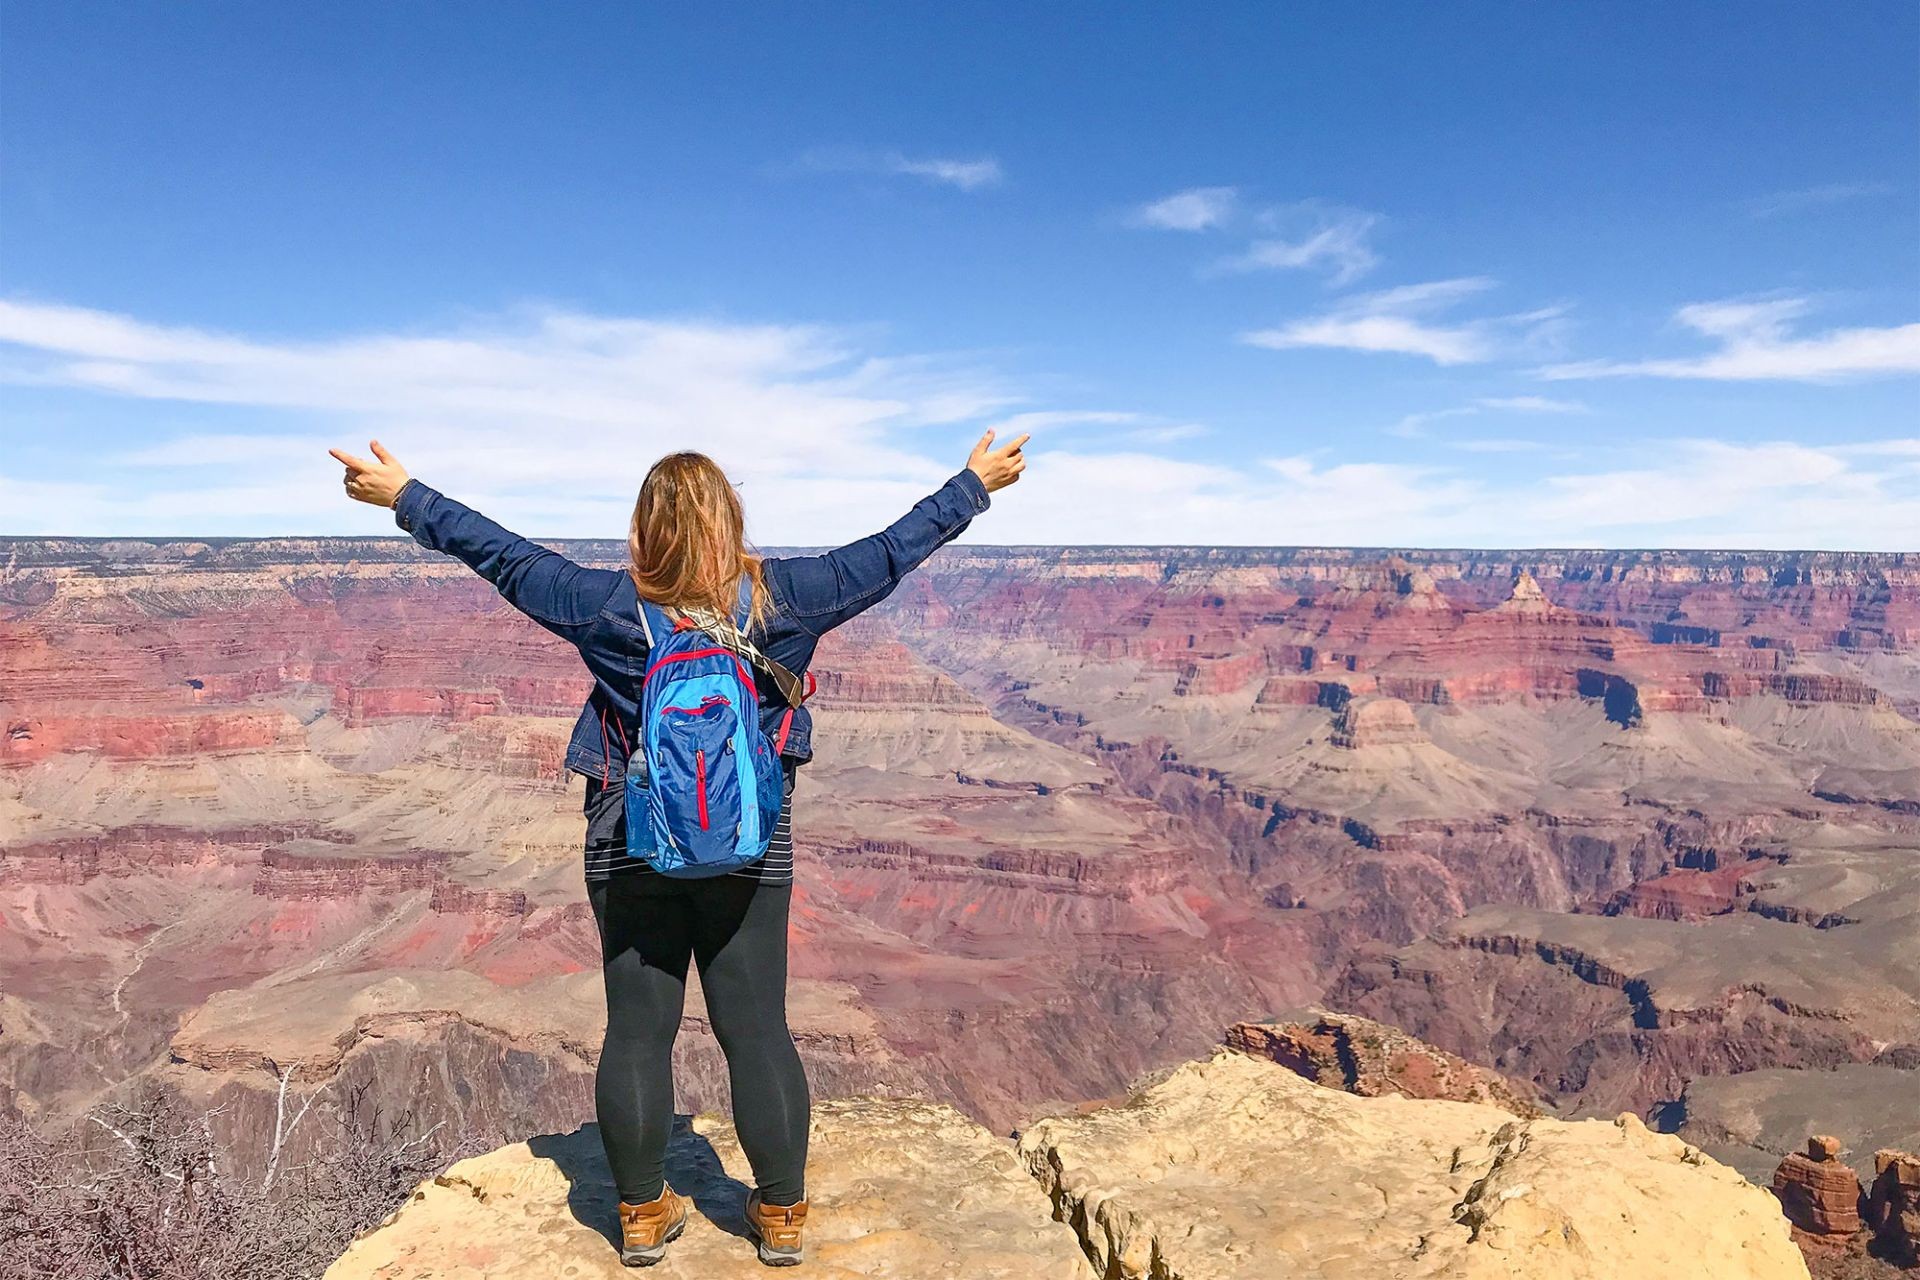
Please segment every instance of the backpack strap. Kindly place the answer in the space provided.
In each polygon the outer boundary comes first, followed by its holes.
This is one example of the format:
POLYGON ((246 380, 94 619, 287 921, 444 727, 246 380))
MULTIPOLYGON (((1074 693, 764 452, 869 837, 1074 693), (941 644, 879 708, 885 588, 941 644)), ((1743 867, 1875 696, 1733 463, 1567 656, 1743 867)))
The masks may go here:
POLYGON ((779 741, 783 744, 792 709, 800 707, 812 694, 816 685, 810 672, 804 681, 785 666, 762 652, 746 639, 752 604, 752 580, 750 575, 742 575, 736 609, 735 625, 742 639, 750 665, 766 673, 772 680, 781 700, 790 710, 783 721, 779 741))
POLYGON ((664 614, 642 597, 636 596, 637 610, 650 652, 658 644, 658 636, 670 633, 672 629, 671 623, 664 614))

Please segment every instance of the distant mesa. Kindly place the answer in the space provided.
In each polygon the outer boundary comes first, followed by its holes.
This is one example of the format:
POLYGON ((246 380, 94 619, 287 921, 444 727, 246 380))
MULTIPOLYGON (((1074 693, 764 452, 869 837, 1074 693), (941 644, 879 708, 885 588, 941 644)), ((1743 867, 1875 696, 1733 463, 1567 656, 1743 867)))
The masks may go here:
POLYGON ((1427 738, 1407 703, 1397 698, 1366 697, 1346 700, 1334 715, 1330 740, 1334 746, 1350 749, 1426 742, 1427 738))
POLYGON ((1510 594, 1498 608, 1507 612, 1523 612, 1544 613, 1552 611, 1555 607, 1530 571, 1522 569, 1516 577, 1510 594))

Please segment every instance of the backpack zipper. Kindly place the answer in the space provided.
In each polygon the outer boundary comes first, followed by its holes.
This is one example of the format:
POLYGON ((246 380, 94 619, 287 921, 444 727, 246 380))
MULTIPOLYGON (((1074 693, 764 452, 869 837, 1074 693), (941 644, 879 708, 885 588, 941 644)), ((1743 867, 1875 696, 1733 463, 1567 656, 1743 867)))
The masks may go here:
POLYGON ((702 830, 708 830, 709 824, 705 752, 701 749, 696 751, 696 788, 699 824, 702 830))

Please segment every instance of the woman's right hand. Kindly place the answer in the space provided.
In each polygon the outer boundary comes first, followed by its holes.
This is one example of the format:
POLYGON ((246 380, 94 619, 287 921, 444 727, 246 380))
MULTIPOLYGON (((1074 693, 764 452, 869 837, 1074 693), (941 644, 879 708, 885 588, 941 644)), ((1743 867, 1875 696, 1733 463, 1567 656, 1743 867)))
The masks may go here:
POLYGON ((1015 483, 1024 469, 1025 461, 1021 451, 1024 444, 1031 438, 1030 434, 1023 434, 1013 441, 997 449, 992 448, 996 433, 990 428, 972 450, 967 466, 982 482, 986 490, 991 493, 1015 483))

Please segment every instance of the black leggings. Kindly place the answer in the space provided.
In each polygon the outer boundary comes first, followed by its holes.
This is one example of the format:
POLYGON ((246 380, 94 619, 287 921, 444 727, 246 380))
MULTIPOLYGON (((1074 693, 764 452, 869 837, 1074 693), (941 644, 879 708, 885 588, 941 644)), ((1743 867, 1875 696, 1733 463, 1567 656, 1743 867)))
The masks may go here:
POLYGON ((620 875, 587 886, 602 942, 609 1023, 596 1078, 597 1120, 621 1200, 634 1205, 659 1198, 664 1182, 664 1160, 674 1114, 671 1053, 682 1015, 689 959, 697 965, 713 1031, 728 1063, 737 1135, 766 1203, 783 1206, 803 1200, 810 1106, 807 1082, 786 1021, 787 929, 792 885, 730 875, 692 881, 647 873, 620 875))

